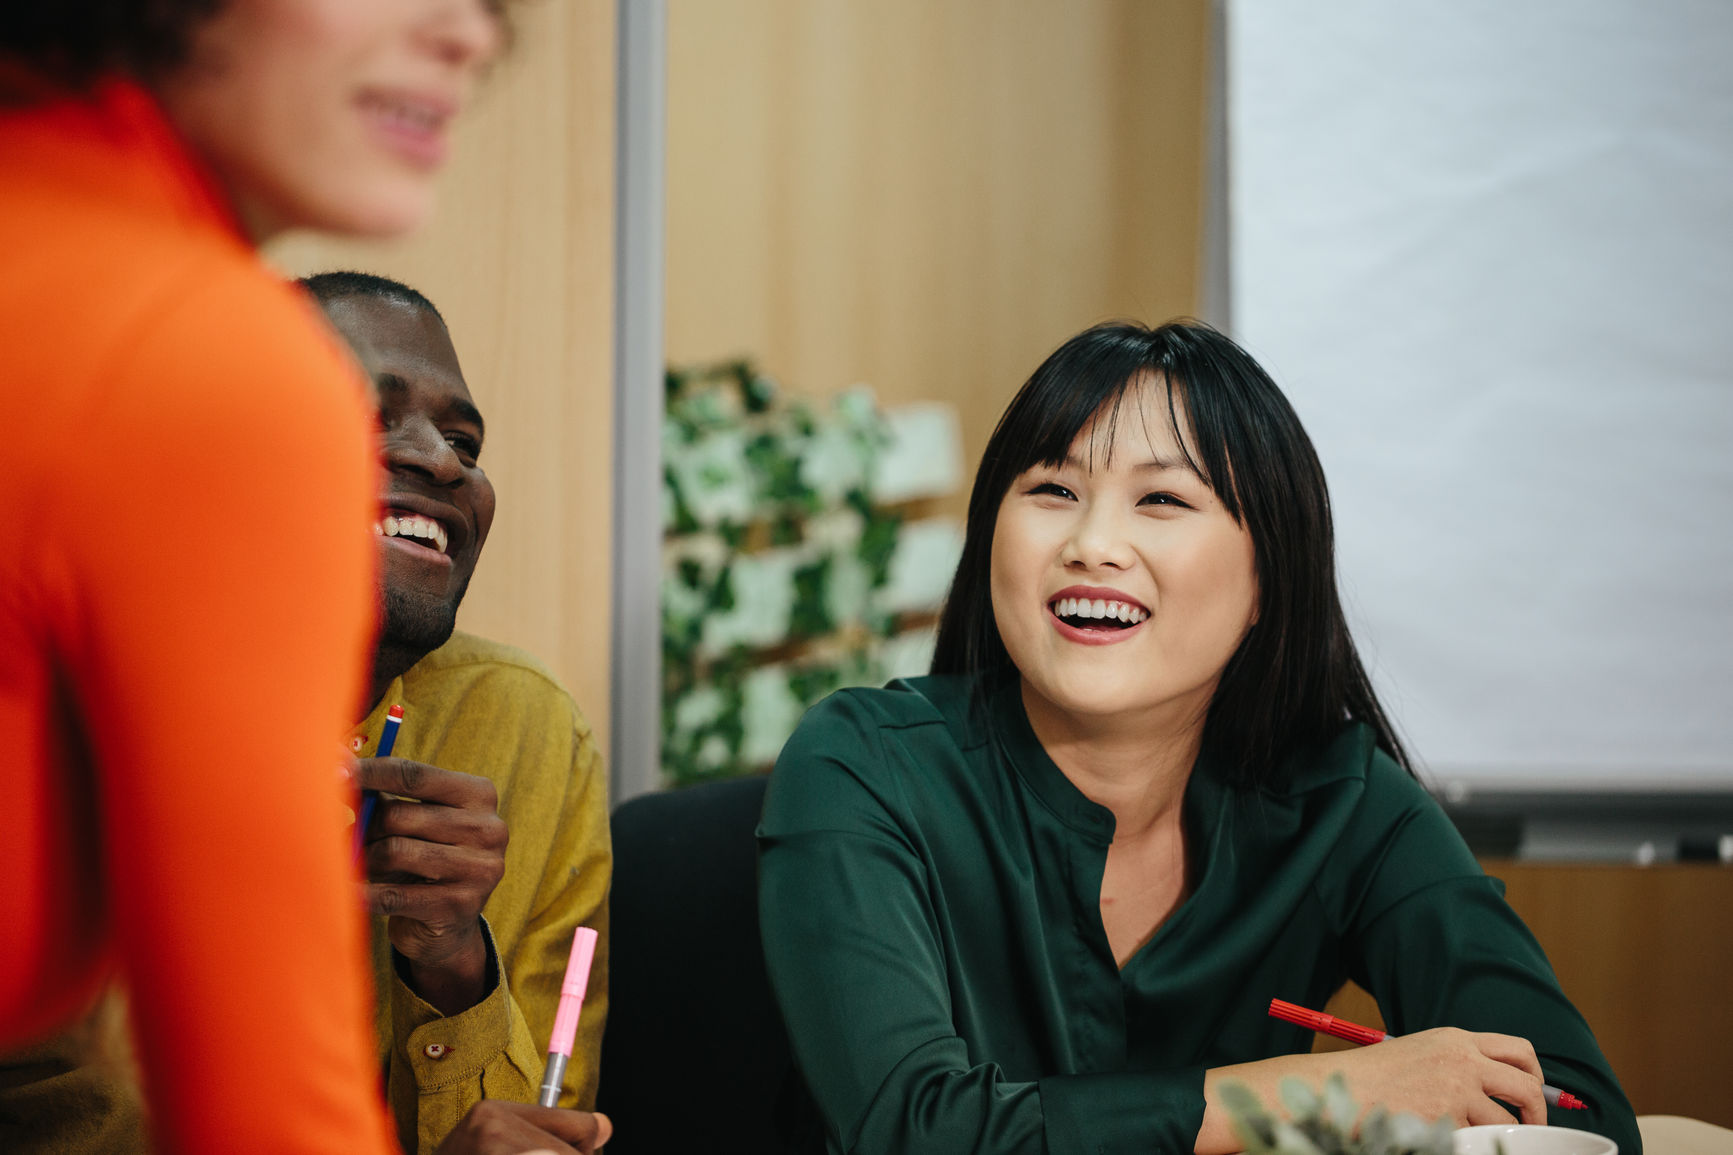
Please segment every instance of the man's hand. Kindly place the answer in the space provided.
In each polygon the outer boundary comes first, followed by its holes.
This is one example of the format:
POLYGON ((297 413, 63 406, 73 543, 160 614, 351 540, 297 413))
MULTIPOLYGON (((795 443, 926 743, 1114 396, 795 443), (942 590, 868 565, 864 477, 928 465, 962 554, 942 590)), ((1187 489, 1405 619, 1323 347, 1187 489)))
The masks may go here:
POLYGON ((484 1100, 476 1104, 436 1150, 435 1155, 527 1155, 532 1152, 556 1155, 593 1155, 611 1138, 612 1124, 603 1114, 543 1107, 500 1100, 484 1100))
POLYGON ((503 875, 508 832, 497 812, 497 792, 490 780, 395 757, 358 760, 356 777, 361 786, 401 798, 382 797, 363 836, 368 906, 375 913, 387 916, 390 943, 409 965, 408 985, 444 1015, 455 1014, 479 1002, 486 992, 486 949, 479 920, 480 912, 503 875))

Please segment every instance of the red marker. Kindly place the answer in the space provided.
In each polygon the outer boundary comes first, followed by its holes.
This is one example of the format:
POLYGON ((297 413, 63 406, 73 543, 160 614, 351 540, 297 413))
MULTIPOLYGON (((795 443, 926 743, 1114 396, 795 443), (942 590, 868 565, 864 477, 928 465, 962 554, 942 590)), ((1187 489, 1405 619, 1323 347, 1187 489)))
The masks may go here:
MULTIPOLYGON (((1360 1045, 1377 1043, 1387 1038, 1386 1032, 1352 1023, 1321 1012, 1315 1011, 1278 999, 1272 999, 1269 1010, 1271 1016, 1360 1045)), ((1548 1085, 1543 1085, 1543 1095, 1548 1105, 1568 1109, 1587 1109, 1587 1104, 1570 1093, 1548 1085)))

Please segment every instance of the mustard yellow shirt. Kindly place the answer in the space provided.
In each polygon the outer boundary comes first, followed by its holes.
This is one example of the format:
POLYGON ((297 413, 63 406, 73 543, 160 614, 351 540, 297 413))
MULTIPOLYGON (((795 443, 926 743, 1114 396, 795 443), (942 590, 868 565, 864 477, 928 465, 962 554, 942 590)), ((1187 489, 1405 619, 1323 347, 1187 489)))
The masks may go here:
POLYGON ((392 755, 489 778, 495 783, 509 836, 504 876, 483 911, 500 966, 500 983, 478 1005, 448 1018, 411 992, 394 971, 382 918, 372 934, 381 1049, 387 1093, 405 1151, 430 1152, 480 1098, 535 1101, 573 932, 579 925, 596 928, 600 938, 561 1106, 593 1108, 607 999, 607 901, 611 872, 606 779, 592 730, 570 697, 535 659, 513 648, 459 632, 391 685, 357 731, 359 757, 373 753, 389 706, 402 705, 405 715, 392 755))

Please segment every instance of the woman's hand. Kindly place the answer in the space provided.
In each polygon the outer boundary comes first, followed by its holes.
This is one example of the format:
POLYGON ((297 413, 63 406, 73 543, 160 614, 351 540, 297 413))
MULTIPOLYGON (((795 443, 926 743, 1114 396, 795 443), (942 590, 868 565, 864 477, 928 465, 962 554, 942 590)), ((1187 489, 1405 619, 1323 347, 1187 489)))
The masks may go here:
POLYGON ((1531 1043, 1515 1036, 1439 1028, 1401 1036, 1351 1051, 1286 1056, 1211 1070, 1205 1076, 1206 1110, 1195 1148, 1197 1155, 1218 1155, 1243 1148, 1220 1104, 1217 1088, 1224 1082, 1242 1082, 1274 1109, 1279 1103, 1279 1082, 1293 1076, 1317 1089, 1332 1072, 1341 1071, 1353 1096, 1366 1110, 1374 1106, 1415 1114, 1428 1121, 1447 1116, 1458 1126, 1518 1121, 1496 1099, 1519 1110, 1522 1123, 1546 1123, 1541 1070, 1531 1043))

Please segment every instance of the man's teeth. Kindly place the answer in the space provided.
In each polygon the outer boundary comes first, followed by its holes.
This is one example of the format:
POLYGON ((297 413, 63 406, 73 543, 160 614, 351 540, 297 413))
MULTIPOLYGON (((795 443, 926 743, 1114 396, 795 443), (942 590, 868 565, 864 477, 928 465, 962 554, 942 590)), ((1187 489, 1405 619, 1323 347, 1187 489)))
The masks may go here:
POLYGON ((1095 599, 1063 598, 1053 602, 1053 610, 1058 616, 1091 619, 1116 619, 1121 622, 1134 625, 1146 620, 1150 613, 1141 607, 1118 601, 1095 599))
POLYGON ((382 536, 420 539, 430 544, 442 554, 447 553, 448 533, 441 524, 435 520, 418 515, 387 515, 374 525, 375 533, 382 536))

